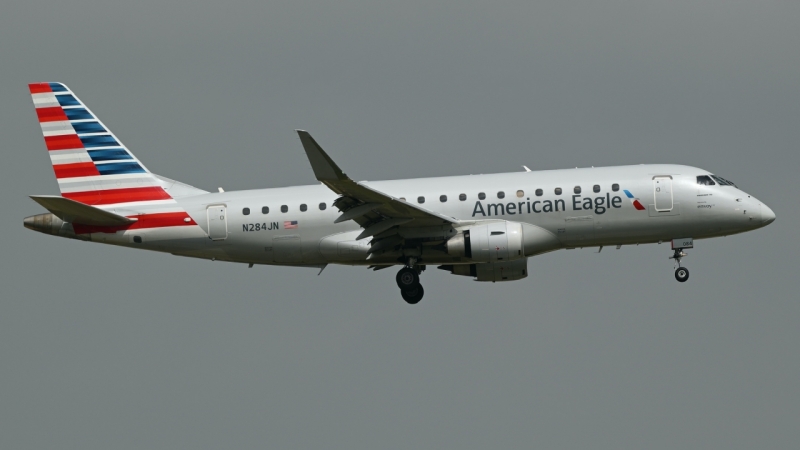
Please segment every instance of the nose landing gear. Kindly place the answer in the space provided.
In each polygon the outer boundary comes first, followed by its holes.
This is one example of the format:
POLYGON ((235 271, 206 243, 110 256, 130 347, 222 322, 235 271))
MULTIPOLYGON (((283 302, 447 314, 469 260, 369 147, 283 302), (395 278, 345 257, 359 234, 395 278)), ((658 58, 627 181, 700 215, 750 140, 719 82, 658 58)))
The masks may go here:
POLYGON ((674 252, 670 259, 674 259, 676 263, 675 276, 676 280, 680 282, 686 282, 689 278, 689 272, 687 268, 681 266, 681 259, 688 255, 682 251, 686 248, 693 248, 693 241, 690 237, 685 239, 674 239, 672 242, 672 248, 674 252))
POLYGON ((420 283, 419 273, 424 270, 424 266, 416 265, 416 258, 409 258, 407 265, 398 272, 396 276, 396 281, 398 286, 401 290, 401 295, 406 302, 410 304, 417 304, 422 298, 424 294, 424 290, 420 283))

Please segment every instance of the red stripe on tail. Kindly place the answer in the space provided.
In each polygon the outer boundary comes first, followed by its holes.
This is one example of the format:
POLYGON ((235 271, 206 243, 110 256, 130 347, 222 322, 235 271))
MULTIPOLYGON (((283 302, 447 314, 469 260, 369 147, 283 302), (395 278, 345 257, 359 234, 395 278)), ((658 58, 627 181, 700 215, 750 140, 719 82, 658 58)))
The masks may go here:
POLYGON ((47 148, 50 151, 55 150, 78 149, 83 149, 84 147, 82 142, 76 134, 67 134, 69 135, 46 136, 44 137, 47 148))
POLYGON ((80 163, 75 163, 52 165, 57 179, 66 178, 90 176, 97 176, 101 175, 93 162, 82 162, 80 163))
POLYGON ((89 205, 97 205, 121 203, 144 201, 163 200, 171 199, 171 196, 159 186, 148 187, 117 189, 89 191, 80 192, 62 193, 62 196, 89 205))
POLYGON ((41 108, 37 108, 36 111, 40 124, 41 122, 62 121, 67 121, 68 119, 64 111, 61 107, 45 107, 41 108))
POLYGON ((49 84, 47 83, 30 83, 29 86, 30 93, 33 94, 41 93, 52 92, 52 90, 49 84))

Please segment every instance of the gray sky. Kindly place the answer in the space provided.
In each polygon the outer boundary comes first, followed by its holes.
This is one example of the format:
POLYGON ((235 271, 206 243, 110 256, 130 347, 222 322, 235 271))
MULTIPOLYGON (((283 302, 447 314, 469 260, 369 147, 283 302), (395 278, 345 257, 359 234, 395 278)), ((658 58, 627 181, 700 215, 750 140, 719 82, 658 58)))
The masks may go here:
POLYGON ((35 0, 5 4, 0 15, 0 120, 5 160, 0 166, 3 199, 0 325, 0 449, 433 448, 548 448, 557 449, 792 448, 800 439, 800 317, 797 224, 800 219, 795 183, 800 162, 800 3, 787 1, 580 1, 564 2, 449 1, 119 2, 35 0), (153 172, 210 190, 273 187, 315 183, 294 128, 307 128, 351 177, 368 180, 522 170, 641 163, 679 163, 700 166, 731 180, 772 207, 778 218, 771 226, 747 234, 699 242, 684 261, 693 273, 688 283, 676 283, 665 245, 563 251, 531 259, 527 280, 487 285, 432 269, 423 274, 427 297, 414 308, 400 300, 391 271, 329 266, 319 278, 313 270, 258 267, 196 260, 55 238, 23 229, 22 217, 43 211, 25 195, 58 193, 26 86, 29 81, 66 82, 153 172))

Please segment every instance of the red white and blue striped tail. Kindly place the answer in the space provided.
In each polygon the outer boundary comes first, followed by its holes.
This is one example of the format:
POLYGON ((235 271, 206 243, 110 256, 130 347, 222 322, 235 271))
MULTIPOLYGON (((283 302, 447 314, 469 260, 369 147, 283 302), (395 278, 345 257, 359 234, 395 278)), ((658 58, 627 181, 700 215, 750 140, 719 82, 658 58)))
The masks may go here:
POLYGON ((61 83, 29 83, 29 88, 62 196, 85 204, 106 207, 114 205, 135 203, 140 205, 174 203, 172 197, 163 189, 159 179, 145 167, 74 94, 67 86, 61 83))

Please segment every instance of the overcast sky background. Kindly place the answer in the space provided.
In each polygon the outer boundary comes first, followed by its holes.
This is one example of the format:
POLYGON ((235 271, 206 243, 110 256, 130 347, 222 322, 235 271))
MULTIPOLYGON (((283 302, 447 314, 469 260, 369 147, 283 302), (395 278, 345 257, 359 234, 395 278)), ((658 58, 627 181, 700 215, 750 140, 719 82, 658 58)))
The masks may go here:
POLYGON ((222 1, 28 1, 3 4, 0 16, 0 108, 3 258, 0 273, 0 449, 436 448, 667 449, 684 448, 794 448, 800 439, 800 278, 798 274, 798 171, 800 167, 800 1, 481 1, 222 1), (702 167, 729 179, 770 206, 778 217, 769 227, 746 234, 697 242, 684 261, 693 276, 686 284, 676 283, 667 245, 561 251, 531 259, 527 280, 486 285, 433 269, 423 274, 426 297, 414 307, 401 300, 391 270, 374 273, 362 268, 329 267, 318 277, 315 270, 261 267, 197 260, 56 238, 23 229, 22 218, 45 211, 25 196, 58 192, 26 84, 35 81, 64 81, 153 172, 209 190, 262 188, 316 183, 294 129, 307 128, 352 178, 370 180, 510 171, 646 163, 679 163, 702 167))

